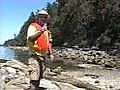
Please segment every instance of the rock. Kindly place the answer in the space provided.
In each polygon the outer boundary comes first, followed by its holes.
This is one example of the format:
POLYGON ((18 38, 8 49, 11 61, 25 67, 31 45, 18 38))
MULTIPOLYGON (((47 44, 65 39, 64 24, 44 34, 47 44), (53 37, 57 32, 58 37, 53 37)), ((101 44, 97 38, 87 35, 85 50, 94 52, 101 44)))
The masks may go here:
POLYGON ((116 68, 119 68, 120 70, 120 59, 117 59, 116 62, 116 68))
POLYGON ((21 76, 17 78, 15 78, 13 79, 8 82, 7 85, 14 85, 18 87, 23 87, 21 88, 25 89, 29 88, 30 84, 30 79, 25 76, 21 76))
POLYGON ((5 86, 5 81, 4 83, 5 77, 6 76, 0 76, 0 90, 4 90, 5 86))
POLYGON ((103 67, 99 65, 91 64, 78 64, 77 66, 80 68, 89 69, 93 68, 102 69, 103 67))
POLYGON ((40 87, 42 87, 47 88, 44 90, 87 90, 83 88, 79 88, 72 85, 68 83, 59 82, 55 81, 51 81, 46 79, 42 79, 40 83, 40 87))
POLYGON ((75 45, 77 46, 72 46, 73 49, 78 49, 79 51, 79 46, 75 45))
POLYGON ((28 69, 26 68, 27 66, 20 62, 19 61, 11 60, 12 61, 8 61, 5 63, 1 63, 4 65, 1 65, 0 72, 0 90, 23 90, 29 88, 30 84, 30 79, 27 74, 23 71, 26 71, 23 69, 28 69))
POLYGON ((5 66, 9 66, 15 68, 19 70, 26 71, 26 69, 30 68, 26 65, 22 63, 17 60, 10 60, 12 61, 8 61, 3 65, 5 66))
MULTIPOLYGON (((110 55, 104 51, 100 51, 96 49, 92 48, 93 49, 88 48, 86 49, 78 48, 74 47, 76 48, 58 48, 53 51, 55 56, 55 61, 62 60, 56 64, 58 64, 64 68, 64 72, 66 70, 66 66, 65 68, 61 65, 65 65, 69 64, 70 67, 73 63, 74 61, 74 65, 73 66, 78 69, 75 69, 69 68, 69 73, 71 73, 71 76, 67 75, 63 75, 62 72, 63 71, 61 67, 57 67, 58 65, 54 66, 58 68, 56 68, 52 70, 50 69, 46 69, 46 73, 48 74, 50 80, 45 80, 47 79, 42 80, 41 83, 40 87, 47 88, 44 90, 60 90, 62 88, 61 90, 85 90, 86 89, 81 88, 77 88, 79 87, 83 87, 88 89, 86 90, 91 90, 87 88, 91 87, 89 88, 97 88, 94 86, 99 85, 100 85, 100 88, 104 88, 108 87, 109 89, 118 90, 119 86, 120 86, 119 81, 119 69, 117 68, 120 68, 120 58, 116 58, 110 55), (112 69, 112 70, 107 69, 104 67, 102 66, 108 66, 113 68, 115 67, 116 71, 112 69), (72 63, 67 63, 69 59, 69 62, 71 59, 72 63), (77 87, 72 86, 71 85, 71 84, 77 86, 77 87), (90 64, 85 64, 87 63, 92 63, 90 64), (115 78, 112 77, 115 75, 115 78), (62 63, 60 62, 63 61, 62 63), (75 64, 77 63, 78 65, 75 64), (97 64, 99 65, 94 65, 97 64), (61 82, 56 82, 59 81, 61 82), (103 70, 104 68, 104 72, 103 70), (117 77, 116 75, 117 73, 117 77)), ((30 80, 28 75, 26 73, 29 68, 28 66, 16 60, 10 60, 12 61, 8 61, 5 63, 0 64, 0 90, 23 90, 28 88, 30 84, 30 80)), ((48 76, 44 77, 47 78, 47 77, 48 76)))
MULTIPOLYGON (((97 86, 94 85, 94 81, 95 81, 93 78, 92 81, 93 83, 90 83, 89 81, 84 81, 88 79, 88 77, 85 78, 77 78, 71 75, 69 75, 64 73, 64 74, 62 73, 60 75, 54 76, 54 77, 48 76, 46 78, 51 80, 51 79, 55 81, 58 81, 58 82, 64 82, 64 83, 68 83, 80 88, 86 88, 87 90, 101 90, 101 88, 97 86), (94 80, 94 81, 93 81, 94 80)), ((91 78, 90 79, 91 80, 91 78)), ((66 90, 66 89, 65 90, 66 90)), ((68 89, 67 90, 68 90, 68 89)))
POLYGON ((56 82, 57 86, 61 89, 59 90, 87 90, 83 88, 79 88, 72 85, 68 83, 56 82))
POLYGON ((9 46, 10 49, 19 50, 24 51, 28 51, 28 47, 20 47, 16 46, 18 47, 9 46))
POLYGON ((116 61, 113 59, 111 59, 107 60, 106 58, 105 67, 112 67, 112 68, 116 66, 116 61))
POLYGON ((83 56, 83 57, 86 62, 88 60, 88 56, 86 55, 83 56))
POLYGON ((48 90, 61 90, 55 85, 56 84, 51 81, 46 79, 41 79, 40 84, 39 88, 40 87, 43 87, 47 89, 48 90))
POLYGON ((10 74, 15 75, 16 74, 16 70, 14 68, 10 67, 6 67, 7 72, 10 74))
POLYGON ((118 58, 113 58, 113 56, 110 56, 109 53, 104 52, 106 51, 100 51, 97 47, 87 48, 78 48, 78 46, 76 50, 73 46, 73 48, 67 48, 63 47, 65 48, 60 48, 56 50, 54 50, 54 54, 59 57, 60 60, 60 58, 66 60, 71 60, 69 59, 79 61, 81 63, 85 63, 96 64, 104 66, 116 67, 118 68, 120 67, 119 62, 120 61, 116 60, 118 58))
POLYGON ((4 89, 5 90, 25 90, 22 88, 18 87, 14 85, 6 85, 4 89))
POLYGON ((62 72, 62 68, 60 66, 58 67, 57 68, 52 70, 52 72, 59 74, 62 72))

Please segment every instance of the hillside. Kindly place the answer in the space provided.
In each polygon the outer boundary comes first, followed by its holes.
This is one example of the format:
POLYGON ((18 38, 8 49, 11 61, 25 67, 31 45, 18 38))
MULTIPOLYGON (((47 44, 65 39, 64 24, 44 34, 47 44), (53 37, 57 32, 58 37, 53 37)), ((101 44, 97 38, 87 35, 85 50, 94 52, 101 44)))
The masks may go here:
MULTIPOLYGON (((54 4, 49 4, 48 2, 47 9, 47 10, 51 16, 51 18, 53 26, 52 35, 53 33, 53 42, 54 46, 63 46, 70 47, 74 46, 83 47, 87 47, 96 46, 100 48, 105 48, 103 49, 114 47, 119 48, 120 46, 120 6, 120 2, 116 0, 105 0, 101 1, 95 0, 57 0, 57 2, 52 3, 54 4)), ((26 44, 26 37, 27 29, 29 25, 33 20, 34 22, 34 14, 32 11, 31 14, 27 21, 25 22, 21 28, 20 33, 13 39, 9 40, 4 43, 4 45, 9 46, 25 46, 26 44)))

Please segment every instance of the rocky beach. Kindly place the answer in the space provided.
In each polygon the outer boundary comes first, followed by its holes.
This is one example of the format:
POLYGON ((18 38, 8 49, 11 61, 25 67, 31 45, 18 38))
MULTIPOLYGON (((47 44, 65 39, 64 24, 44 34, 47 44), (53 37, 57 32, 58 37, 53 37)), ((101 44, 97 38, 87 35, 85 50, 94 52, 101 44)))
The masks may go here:
MULTIPOLYGON (((54 59, 55 60, 49 60, 48 58, 46 65, 46 70, 44 74, 44 78, 41 80, 40 85, 40 90, 120 90, 120 59, 118 51, 115 49, 109 51, 99 50, 100 49, 95 47, 89 48, 81 48, 75 47, 71 48, 61 47, 57 47, 53 49, 54 59)), ((29 88, 30 85, 29 80, 30 82, 29 76, 27 73, 27 69, 29 68, 26 63, 21 62, 18 60, 8 60, 8 61, 0 63, 0 90, 24 90, 28 88, 29 88)), ((9 47, 16 50, 28 51, 26 47, 9 47)))

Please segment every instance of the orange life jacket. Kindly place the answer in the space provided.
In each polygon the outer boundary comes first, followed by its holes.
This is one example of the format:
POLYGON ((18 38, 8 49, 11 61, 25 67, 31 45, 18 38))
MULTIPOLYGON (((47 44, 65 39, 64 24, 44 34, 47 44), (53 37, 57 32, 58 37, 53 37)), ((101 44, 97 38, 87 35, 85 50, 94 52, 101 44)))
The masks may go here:
MULTIPOLYGON (((35 50, 40 51, 48 51, 49 48, 50 50, 52 45, 53 44, 49 43, 50 37, 49 39, 49 34, 51 34, 50 31, 47 30, 43 32, 39 38, 38 36, 38 38, 35 42, 34 46, 33 46, 35 50)), ((42 30, 42 26, 41 26, 35 22, 31 24, 34 26, 35 26, 37 31, 40 30, 42 30)))

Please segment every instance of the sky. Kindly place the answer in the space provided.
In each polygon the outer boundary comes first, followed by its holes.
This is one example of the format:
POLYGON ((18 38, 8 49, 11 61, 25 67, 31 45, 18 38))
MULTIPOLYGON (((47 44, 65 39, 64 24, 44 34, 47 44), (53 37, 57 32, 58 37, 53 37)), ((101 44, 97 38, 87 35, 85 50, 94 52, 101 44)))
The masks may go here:
POLYGON ((14 37, 14 34, 18 35, 20 31, 21 28, 26 20, 28 20, 28 18, 30 15, 30 14, 32 11, 35 12, 39 9, 40 10, 46 7, 48 2, 51 3, 52 3, 56 0, 0 0, 0 44, 4 44, 5 41, 11 39, 15 38, 14 37))

